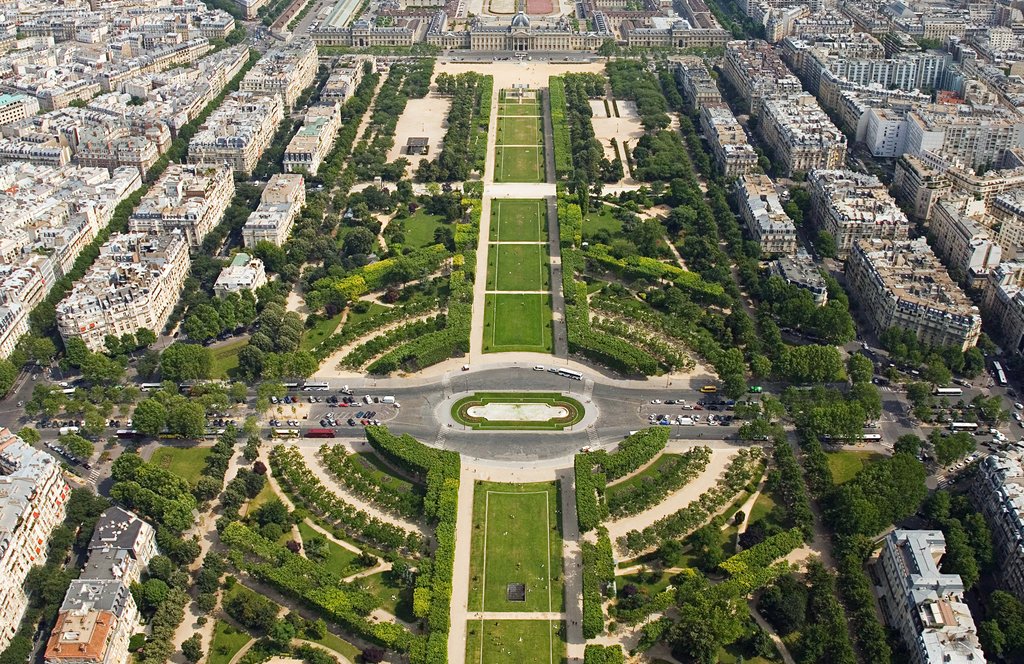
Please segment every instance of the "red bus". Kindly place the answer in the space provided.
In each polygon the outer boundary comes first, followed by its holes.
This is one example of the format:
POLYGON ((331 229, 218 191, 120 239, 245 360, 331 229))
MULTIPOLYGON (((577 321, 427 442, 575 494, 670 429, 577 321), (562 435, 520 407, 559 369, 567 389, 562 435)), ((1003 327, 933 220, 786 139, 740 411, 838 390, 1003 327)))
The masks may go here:
POLYGON ((335 430, 327 428, 311 428, 305 432, 305 437, 314 438, 335 438, 335 430))

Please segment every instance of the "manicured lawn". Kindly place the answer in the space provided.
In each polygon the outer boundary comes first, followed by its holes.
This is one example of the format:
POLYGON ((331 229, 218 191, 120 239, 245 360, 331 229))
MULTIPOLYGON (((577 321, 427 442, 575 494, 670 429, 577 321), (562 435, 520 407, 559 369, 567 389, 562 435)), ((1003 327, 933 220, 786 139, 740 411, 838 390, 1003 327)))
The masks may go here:
POLYGON ((314 642, 330 650, 332 650, 342 655, 352 662, 356 662, 361 653, 360 649, 338 636, 328 632, 324 638, 314 640, 314 642))
POLYGON ((225 622, 218 620, 215 625, 215 629, 210 646, 208 664, 228 664, 234 656, 244 645, 254 638, 246 632, 239 630, 225 622))
POLYGON ((498 112, 499 118, 503 116, 532 116, 541 117, 541 111, 539 102, 535 100, 521 102, 511 101, 504 101, 500 103, 498 112))
POLYGON ((344 312, 341 312, 330 318, 318 320, 313 326, 305 330, 300 343, 299 350, 304 350, 311 351, 335 332, 344 316, 344 312))
POLYGON ((211 452, 211 448, 191 447, 187 448, 173 447, 161 447, 155 451, 150 460, 153 463, 163 468, 193 484, 198 479, 207 459, 211 452))
POLYGON ((419 209, 409 217, 401 221, 404 227, 405 245, 411 247, 420 248, 437 244, 434 240, 434 234, 437 228, 446 225, 441 216, 426 213, 423 209, 419 209))
POLYGON ((582 234, 584 241, 593 238, 600 230, 607 230, 612 236, 616 235, 622 231, 622 222, 615 218, 612 214, 612 208, 604 205, 599 213, 590 212, 584 220, 582 234))
POLYGON ((542 294, 487 294, 485 304, 485 324, 483 346, 484 352, 530 351, 545 353, 553 352, 552 318, 550 296, 542 294))
POLYGON ((543 147, 497 147, 495 177, 495 182, 509 182, 538 183, 545 181, 543 147))
POLYGON ((244 514, 248 514, 254 511, 264 504, 277 496, 271 487, 270 483, 266 482, 258 495, 249 501, 244 508, 244 514))
POLYGON ((353 460, 358 472, 374 481, 375 483, 386 486, 395 490, 407 493, 420 492, 418 487, 411 482, 399 476, 377 455, 369 452, 360 452, 353 455, 353 460))
POLYGON ((513 663, 546 664, 560 664, 565 661, 565 645, 562 635, 562 625, 561 621, 491 620, 471 621, 467 624, 466 664, 508 664, 513 663))
POLYGON ((527 145, 531 146, 542 145, 541 122, 540 117, 526 117, 509 116, 499 118, 499 129, 496 142, 500 145, 527 145))
POLYGON ((412 589, 390 583, 385 572, 378 573, 358 579, 353 583, 376 597, 381 608, 407 622, 415 622, 416 618, 412 609, 412 589))
POLYGON ((838 485, 846 482, 853 478, 865 465, 869 464, 881 456, 877 453, 865 451, 849 450, 827 453, 829 467, 832 473, 834 483, 838 485))
POLYGON ((388 308, 375 302, 371 302, 369 309, 364 313, 359 313, 350 308, 348 316, 346 320, 346 327, 353 326, 366 319, 385 311, 388 308))
POLYGON ((247 339, 240 339, 212 349, 211 350, 212 355, 211 372, 211 378, 226 379, 233 378, 238 365, 238 352, 249 343, 247 339))
POLYGON ((766 492, 762 492, 755 501, 747 518, 749 525, 768 517, 774 508, 776 503, 766 492))
MULTIPOLYGON (((563 606, 561 541, 558 486, 552 483, 513 484, 478 482, 474 488, 474 501, 469 603, 470 611, 561 611, 563 606), (525 601, 508 601, 507 592, 509 583, 523 583, 526 588, 525 601)), ((511 658, 504 661, 533 661, 537 660, 511 658)))
POLYGON ((331 570, 339 573, 351 564, 357 556, 350 551, 338 545, 315 530, 308 524, 301 520, 297 525, 299 532, 304 543, 310 539, 317 537, 325 540, 327 544, 327 556, 322 562, 331 570))
POLYGON ((547 244, 491 244, 488 253, 488 267, 487 290, 520 291, 547 291, 550 287, 550 273, 547 244))
POLYGON ((606 493, 608 496, 619 493, 628 493, 634 491, 642 484, 652 480, 662 473, 662 466, 672 461, 682 455, 670 454, 662 454, 649 466, 639 473, 623 481, 607 486, 606 493))
POLYGON ((562 430, 579 422, 585 413, 585 409, 579 401, 559 393, 533 392, 477 392, 456 402, 452 407, 451 412, 454 420, 475 430, 514 430, 518 429, 553 430, 562 430), (541 404, 566 410, 566 415, 561 417, 526 419, 488 419, 484 414, 468 415, 471 409, 489 404, 541 404))
POLYGON ((491 221, 489 239, 493 242, 538 242, 547 240, 546 205, 544 200, 530 199, 494 199, 492 203, 491 221))

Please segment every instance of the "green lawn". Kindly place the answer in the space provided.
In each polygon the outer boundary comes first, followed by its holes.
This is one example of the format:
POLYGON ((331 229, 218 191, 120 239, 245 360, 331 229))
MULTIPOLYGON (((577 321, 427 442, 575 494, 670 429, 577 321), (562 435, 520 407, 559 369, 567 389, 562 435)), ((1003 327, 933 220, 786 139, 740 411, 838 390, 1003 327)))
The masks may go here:
POLYGON ((446 224, 441 216, 428 214, 421 208, 407 218, 402 221, 405 237, 405 246, 420 248, 436 244, 434 237, 435 230, 446 224))
POLYGON ((249 343, 247 339, 240 339, 212 349, 211 350, 212 356, 211 371, 210 375, 212 378, 223 379, 234 378, 238 364, 238 352, 249 343))
POLYGON ((591 212, 584 220, 582 234, 584 240, 592 239, 599 231, 606 230, 613 236, 618 234, 622 231, 623 223, 612 215, 612 208, 608 206, 602 206, 600 213, 591 212))
POLYGON ((210 644, 208 664, 228 664, 234 656, 244 645, 254 638, 246 632, 238 630, 225 622, 218 620, 215 625, 215 630, 210 644))
MULTIPOLYGON (((554 483, 513 484, 478 482, 474 488, 474 501, 469 606, 470 611, 561 611, 563 606, 561 541, 558 485, 554 483), (509 583, 523 583, 526 587, 525 601, 520 602, 507 600, 507 591, 509 583)), ((514 658, 506 661, 534 661, 514 658)))
POLYGON ((382 572, 355 580, 354 584, 376 597, 381 608, 407 622, 415 622, 416 618, 412 609, 412 589, 391 583, 387 578, 387 573, 382 572))
POLYGON ((489 239, 493 242, 538 242, 547 240, 546 205, 545 201, 536 199, 496 199, 492 201, 489 239))
POLYGON ((353 326, 366 319, 385 311, 388 308, 376 302, 371 302, 368 310, 364 313, 359 313, 350 307, 345 326, 353 326))
POLYGON ((406 479, 397 475, 379 456, 370 452, 360 452, 354 454, 352 459, 356 467, 357 472, 369 478, 376 483, 404 493, 413 493, 419 491, 418 487, 406 479))
POLYGON ((610 496, 619 493, 628 493, 636 490, 639 486, 652 480, 662 473, 662 466, 680 457, 682 455, 674 454, 661 454, 653 463, 641 472, 623 481, 609 485, 606 490, 606 495, 610 496))
POLYGON ((273 490, 269 482, 266 482, 258 495, 254 498, 248 501, 244 508, 244 514, 248 514, 254 511, 264 504, 272 499, 277 497, 277 495, 273 490))
POLYGON ((499 126, 497 136, 497 145, 523 145, 534 146, 543 144, 541 129, 541 117, 506 116, 498 119, 499 126))
POLYGON ((503 116, 530 116, 541 117, 541 112, 540 103, 536 100, 531 100, 522 102, 510 101, 504 101, 500 103, 498 113, 499 118, 503 116))
POLYGON ((485 302, 485 324, 483 346, 483 352, 528 351, 546 353, 553 353, 553 330, 550 296, 543 294, 487 294, 485 302))
POLYGON ((763 491, 758 496, 747 518, 748 524, 752 524, 768 517, 775 506, 775 502, 767 492, 763 491))
POLYGON ((149 461, 163 468, 193 484, 198 479, 207 459, 211 452, 211 448, 189 447, 160 447, 154 453, 149 461))
POLYGON ((491 244, 488 253, 488 261, 487 290, 518 291, 547 291, 550 287, 550 271, 547 244, 491 244))
POLYGON ((331 570, 335 572, 340 573, 352 564, 357 555, 333 542, 314 529, 308 524, 301 520, 297 525, 299 532, 304 543, 311 538, 318 537, 324 539, 327 543, 327 557, 323 561, 326 566, 331 570))
POLYGON ((338 636, 328 632, 323 639, 312 640, 316 643, 326 648, 334 651, 344 656, 351 662, 356 662, 361 653, 360 649, 338 636))
POLYGON ((502 182, 540 183, 545 181, 544 155, 542 147, 498 147, 496 156, 495 181, 502 182))
POLYGON ((311 351, 335 332, 344 316, 344 312, 340 312, 336 315, 326 319, 320 319, 311 327, 307 328, 304 332, 300 343, 299 350, 311 351))
POLYGON ((486 620, 482 621, 470 621, 467 625, 466 664, 560 664, 566 660, 566 652, 561 621, 486 620))
POLYGON ((525 429, 544 430, 562 430, 579 422, 585 413, 583 405, 575 399, 556 392, 478 392, 458 400, 452 407, 451 412, 454 421, 476 430, 521 430, 525 429), (469 416, 469 409, 489 404, 545 404, 549 406, 564 408, 567 412, 566 416, 543 419, 491 420, 481 415, 469 416))
POLYGON ((836 485, 843 484, 851 479, 866 465, 877 459, 882 455, 874 452, 851 450, 843 450, 836 452, 827 452, 828 464, 833 476, 833 480, 836 485))

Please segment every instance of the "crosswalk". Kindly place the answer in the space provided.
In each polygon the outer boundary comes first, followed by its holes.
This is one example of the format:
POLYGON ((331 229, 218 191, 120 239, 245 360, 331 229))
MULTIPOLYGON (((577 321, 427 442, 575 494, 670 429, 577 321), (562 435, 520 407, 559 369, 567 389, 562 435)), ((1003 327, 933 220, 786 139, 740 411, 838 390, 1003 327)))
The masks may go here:
POLYGON ((435 439, 435 447, 439 449, 443 449, 446 441, 447 431, 447 427, 443 426, 439 428, 437 435, 435 439))
POLYGON ((590 445, 595 447, 599 445, 600 441, 595 426, 591 425, 591 426, 586 427, 586 431, 590 445))

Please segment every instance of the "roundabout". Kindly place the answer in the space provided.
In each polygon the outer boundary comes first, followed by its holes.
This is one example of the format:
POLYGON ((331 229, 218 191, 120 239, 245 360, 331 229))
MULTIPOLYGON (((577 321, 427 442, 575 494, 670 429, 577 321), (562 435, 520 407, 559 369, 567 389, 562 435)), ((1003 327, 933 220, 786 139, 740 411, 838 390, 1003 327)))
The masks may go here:
POLYGON ((537 430, 542 431, 562 431, 580 423, 587 413, 583 405, 575 399, 558 392, 477 392, 455 400, 450 409, 450 416, 455 423, 474 430, 501 431, 537 430))

